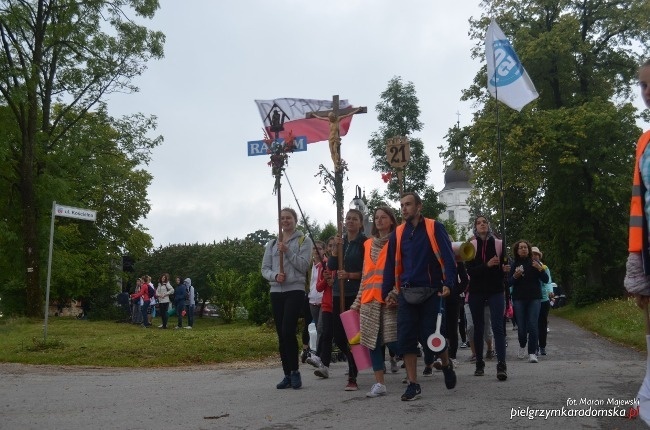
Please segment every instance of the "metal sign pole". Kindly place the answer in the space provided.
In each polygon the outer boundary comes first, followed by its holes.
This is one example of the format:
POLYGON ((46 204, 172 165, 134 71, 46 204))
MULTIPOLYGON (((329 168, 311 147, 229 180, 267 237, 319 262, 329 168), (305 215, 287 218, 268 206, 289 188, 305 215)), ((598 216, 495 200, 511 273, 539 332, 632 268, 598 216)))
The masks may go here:
POLYGON ((44 332, 44 344, 46 344, 47 338, 48 317, 49 311, 49 298, 50 292, 51 270, 52 263, 53 245, 54 226, 56 202, 53 201, 51 216, 51 222, 50 241, 49 245, 48 266, 46 289, 45 309, 44 332))

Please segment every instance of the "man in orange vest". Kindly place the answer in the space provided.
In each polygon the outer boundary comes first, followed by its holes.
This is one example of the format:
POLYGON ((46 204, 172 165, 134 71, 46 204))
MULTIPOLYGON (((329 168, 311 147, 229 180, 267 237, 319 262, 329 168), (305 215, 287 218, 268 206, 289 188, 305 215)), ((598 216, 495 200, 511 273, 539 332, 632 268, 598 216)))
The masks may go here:
MULTIPOLYGON (((421 216, 422 201, 416 193, 409 192, 403 194, 401 200, 401 209, 404 222, 390 235, 382 285, 382 294, 387 305, 398 306, 397 320, 398 340, 398 352, 403 355, 409 384, 400 400, 407 401, 414 400, 420 397, 421 389, 417 381, 417 364, 418 342, 424 343, 423 347, 428 349, 426 340, 436 330, 436 322, 441 300, 449 295, 457 277, 455 257, 448 234, 441 222, 421 216)), ((446 348, 439 355, 442 361, 445 384, 449 390, 456 386, 456 376, 446 348)))

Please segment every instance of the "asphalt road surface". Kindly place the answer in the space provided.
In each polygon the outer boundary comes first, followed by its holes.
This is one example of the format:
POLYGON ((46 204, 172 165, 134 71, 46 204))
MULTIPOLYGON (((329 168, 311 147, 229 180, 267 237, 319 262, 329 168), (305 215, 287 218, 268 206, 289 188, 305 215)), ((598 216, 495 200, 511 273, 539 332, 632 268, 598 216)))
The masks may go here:
MULTIPOLYGON (((445 388, 441 372, 434 371, 433 377, 418 377, 422 388, 422 398, 409 402, 399 401, 405 387, 402 383, 404 371, 386 374, 387 396, 368 399, 365 394, 375 382, 370 369, 361 372, 358 379, 360 391, 346 393, 346 363, 333 363, 328 380, 317 379, 309 365, 301 365, 303 388, 279 390, 274 387, 283 376, 279 363, 163 369, 127 369, 0 364, 0 429, 264 429, 399 429, 408 426, 423 429, 641 429, 646 427, 639 418, 630 417, 630 402, 634 402, 646 369, 646 353, 614 344, 579 328, 567 321, 551 316, 547 353, 537 364, 517 360, 516 333, 508 328, 508 380, 502 383, 496 379, 496 361, 487 361, 485 377, 473 377, 474 365, 468 362, 470 349, 459 349, 458 384, 452 391, 445 388)), ((420 361, 418 375, 423 371, 420 361)))

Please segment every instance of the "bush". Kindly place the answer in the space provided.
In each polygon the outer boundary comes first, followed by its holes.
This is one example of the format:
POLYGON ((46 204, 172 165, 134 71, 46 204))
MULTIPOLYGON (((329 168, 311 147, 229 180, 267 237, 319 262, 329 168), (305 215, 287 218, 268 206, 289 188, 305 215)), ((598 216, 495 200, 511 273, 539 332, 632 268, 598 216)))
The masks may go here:
POLYGON ((259 325, 266 323, 272 318, 270 302, 270 289, 269 282, 263 278, 260 272, 249 273, 246 291, 243 296, 243 303, 248 312, 248 316, 249 320, 259 325))
POLYGON ((220 270, 214 275, 208 275, 208 282, 213 289, 214 293, 213 301, 219 309, 219 314, 224 323, 231 323, 237 318, 237 308, 241 306, 242 291, 245 286, 246 277, 238 274, 236 270, 230 269, 220 270))

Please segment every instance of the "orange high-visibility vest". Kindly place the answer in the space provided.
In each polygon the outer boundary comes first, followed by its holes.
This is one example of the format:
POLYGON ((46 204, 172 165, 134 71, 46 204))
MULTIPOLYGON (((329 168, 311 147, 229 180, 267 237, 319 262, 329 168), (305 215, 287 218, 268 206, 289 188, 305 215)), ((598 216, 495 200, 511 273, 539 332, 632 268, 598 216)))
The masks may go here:
POLYGON ((643 237, 643 223, 645 222, 644 205, 644 197, 641 191, 640 159, 646 147, 650 140, 650 130, 642 134, 637 144, 635 163, 634 167, 633 182, 630 210, 629 235, 629 252, 641 252, 648 239, 643 237))
POLYGON ((371 250, 373 239, 367 239, 364 245, 364 279, 362 285, 361 304, 369 303, 373 301, 384 303, 382 296, 382 286, 383 274, 386 261, 388 247, 386 242, 381 249, 376 262, 373 262, 371 258, 371 250))
MULTIPOLYGON (((444 262, 441 256, 440 250, 434 235, 435 223, 433 219, 423 218, 426 230, 435 256, 441 267, 442 275, 444 280, 446 279, 444 262)), ((399 276, 403 270, 401 259, 401 238, 406 224, 404 223, 396 227, 396 245, 395 268, 395 283, 399 291, 400 288, 400 281, 399 276)))

